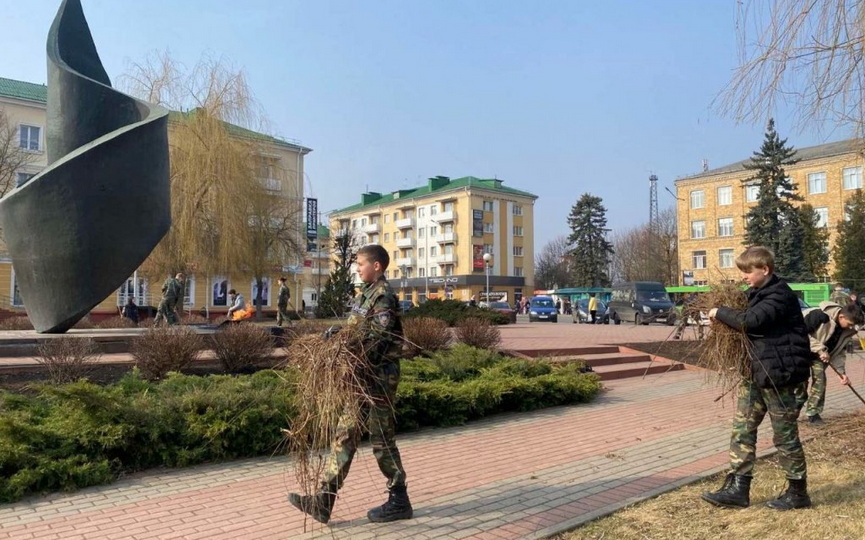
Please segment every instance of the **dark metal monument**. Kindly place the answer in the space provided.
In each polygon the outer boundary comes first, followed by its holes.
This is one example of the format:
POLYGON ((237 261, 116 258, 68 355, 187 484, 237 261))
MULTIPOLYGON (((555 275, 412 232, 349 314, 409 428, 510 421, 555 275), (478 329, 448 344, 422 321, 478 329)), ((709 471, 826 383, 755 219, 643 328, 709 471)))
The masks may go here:
POLYGON ((140 265, 170 228, 170 210, 167 111, 114 90, 99 58, 79 0, 63 0, 47 38, 48 81, 46 141, 48 168, 0 200, 0 219, 20 292, 35 329, 41 333, 63 333, 123 284, 140 265))

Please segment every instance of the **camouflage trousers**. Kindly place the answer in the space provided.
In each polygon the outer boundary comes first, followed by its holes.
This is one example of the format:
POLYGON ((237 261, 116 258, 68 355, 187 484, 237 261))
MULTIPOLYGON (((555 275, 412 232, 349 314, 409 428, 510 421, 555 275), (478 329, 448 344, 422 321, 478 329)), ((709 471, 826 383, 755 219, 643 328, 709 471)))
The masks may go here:
POLYGON ((288 312, 287 305, 277 305, 277 316, 276 318, 277 326, 281 326, 284 324, 290 324, 290 320, 288 312))
POLYGON ((162 298, 157 309, 157 313, 154 319, 154 325, 155 325, 164 319, 169 325, 174 325, 178 324, 178 319, 176 311, 176 307, 177 301, 172 299, 168 299, 162 298))
MULTIPOLYGON (((365 409, 366 425, 369 432, 374 455, 381 471, 388 480, 387 488, 405 484, 406 476, 395 440, 395 420, 392 404, 395 399, 400 376, 400 366, 398 362, 386 362, 376 367, 375 372, 368 383, 367 390, 373 398, 373 402, 365 409)), ((361 428, 350 415, 344 415, 339 421, 335 438, 332 444, 322 482, 323 491, 334 493, 341 488, 348 473, 361 436, 361 428)))
POLYGON ((779 462, 788 479, 802 479, 806 477, 806 464, 804 451, 799 437, 797 420, 799 413, 796 396, 805 391, 807 382, 787 387, 764 389, 749 381, 743 381, 738 390, 737 410, 733 423, 733 431, 730 444, 731 472, 738 475, 752 476, 756 456, 757 430, 768 411, 773 431, 773 442, 778 451, 779 462))
POLYGON ((811 386, 810 393, 805 385, 797 394, 797 405, 800 410, 804 405, 807 417, 822 414, 825 402, 826 383, 827 385, 826 373, 827 365, 818 358, 811 363, 811 386))

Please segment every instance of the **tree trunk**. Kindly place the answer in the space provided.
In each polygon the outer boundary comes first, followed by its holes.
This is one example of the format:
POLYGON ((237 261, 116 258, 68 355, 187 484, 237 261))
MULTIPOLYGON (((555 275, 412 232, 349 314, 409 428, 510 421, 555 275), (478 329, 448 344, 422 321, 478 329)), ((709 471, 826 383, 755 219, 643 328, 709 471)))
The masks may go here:
POLYGON ((257 288, 255 301, 256 313, 256 320, 259 321, 263 320, 262 306, 263 302, 263 278, 256 276, 256 280, 257 288))

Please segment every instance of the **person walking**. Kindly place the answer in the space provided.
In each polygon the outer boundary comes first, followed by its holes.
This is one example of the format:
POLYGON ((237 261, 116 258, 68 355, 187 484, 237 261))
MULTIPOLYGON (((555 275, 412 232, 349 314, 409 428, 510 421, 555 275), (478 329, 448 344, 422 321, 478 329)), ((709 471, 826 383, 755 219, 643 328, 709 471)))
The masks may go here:
POLYGON ((177 309, 178 303, 182 301, 185 294, 185 276, 182 272, 176 274, 174 278, 167 278, 162 287, 162 297, 158 306, 156 315, 154 318, 154 327, 164 321, 169 325, 174 325, 178 324, 177 309))
POLYGON ((129 297, 127 304, 124 305, 121 314, 121 316, 130 320, 137 326, 139 322, 139 316, 138 307, 133 298, 129 297))
POLYGON ((807 329, 796 295, 789 286, 774 273, 774 254, 767 247, 751 246, 738 256, 735 262, 749 288, 746 292, 748 300, 747 308, 742 311, 723 306, 712 308, 708 315, 714 324, 723 324, 745 333, 751 345, 749 354, 750 373, 741 381, 737 393, 737 405, 730 446, 730 471, 719 491, 702 493, 702 499, 716 506, 742 508, 750 506, 750 486, 755 463, 758 428, 768 411, 772 425, 779 462, 788 480, 788 486, 783 494, 766 504, 770 509, 787 510, 811 507, 811 500, 807 491, 807 469, 804 451, 799 437, 797 419, 799 412, 797 398, 805 389, 810 372, 811 354, 807 329))
POLYGON ((287 279, 283 276, 278 279, 279 287, 277 305, 277 326, 281 327, 284 323, 289 324, 290 319, 288 313, 288 305, 290 298, 290 290, 286 283, 287 279))
MULTIPOLYGON (((382 472, 387 479, 388 499, 384 504, 369 511, 366 517, 373 522, 387 522, 412 518, 413 511, 406 488, 406 475, 395 440, 394 402, 400 377, 400 359, 402 344, 402 325, 399 315, 398 299, 384 276, 390 261, 387 251, 378 244, 362 246, 357 254, 357 273, 363 282, 362 293, 356 298, 347 325, 361 328, 366 337, 363 348, 374 372, 368 381, 366 390, 372 399, 368 414, 367 424, 374 455, 382 472)), ((345 415, 339 420, 336 434, 326 464, 319 492, 311 495, 289 494, 290 504, 322 523, 328 523, 337 494, 347 476, 360 439, 360 426, 356 425, 351 415, 345 415)))
POLYGON ((590 316, 590 320, 591 324, 596 324, 596 317, 597 313, 598 303, 595 293, 590 293, 590 297, 588 303, 588 309, 590 316))

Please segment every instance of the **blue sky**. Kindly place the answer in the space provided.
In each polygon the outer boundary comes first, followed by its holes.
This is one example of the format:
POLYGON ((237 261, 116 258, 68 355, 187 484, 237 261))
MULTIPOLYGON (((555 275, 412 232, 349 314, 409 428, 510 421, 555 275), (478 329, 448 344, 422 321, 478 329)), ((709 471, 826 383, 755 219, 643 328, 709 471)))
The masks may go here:
MULTIPOLYGON (((664 191, 676 178, 698 172, 704 157, 713 168, 745 158, 760 145, 764 125, 737 125, 710 107, 736 66, 736 0, 581 1, 429 0, 326 1, 224 0, 81 0, 103 62, 113 80, 152 51, 168 49, 176 59, 192 66, 204 53, 227 58, 243 69, 275 132, 315 149, 307 158, 308 194, 319 198, 319 209, 330 210, 359 202, 362 190, 388 191, 415 186, 436 175, 498 177, 508 186, 536 193, 536 247, 567 231, 566 218, 572 204, 586 191, 603 198, 613 230, 634 226, 648 219, 648 175, 659 175, 661 208, 672 206, 674 199, 664 191)), ((1 1, 4 24, 0 39, 0 77, 45 82, 45 37, 60 0, 1 1)), ((795 130, 790 110, 775 110, 778 131, 798 148, 841 138, 848 134, 795 130)))

